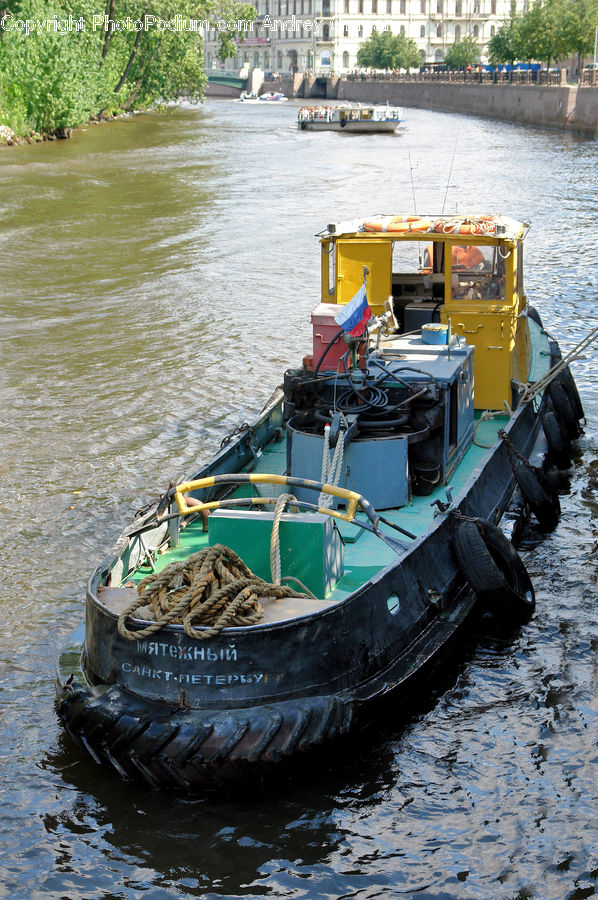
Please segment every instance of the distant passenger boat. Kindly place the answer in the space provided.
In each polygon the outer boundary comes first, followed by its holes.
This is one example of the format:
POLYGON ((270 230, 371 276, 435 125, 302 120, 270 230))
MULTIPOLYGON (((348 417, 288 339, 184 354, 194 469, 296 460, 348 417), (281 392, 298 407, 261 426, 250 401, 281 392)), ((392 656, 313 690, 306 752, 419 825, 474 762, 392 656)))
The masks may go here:
POLYGON ((300 108, 298 112, 298 128, 302 130, 312 130, 317 131, 330 130, 363 133, 394 132, 403 119, 402 107, 353 104, 334 106, 310 106, 300 108))

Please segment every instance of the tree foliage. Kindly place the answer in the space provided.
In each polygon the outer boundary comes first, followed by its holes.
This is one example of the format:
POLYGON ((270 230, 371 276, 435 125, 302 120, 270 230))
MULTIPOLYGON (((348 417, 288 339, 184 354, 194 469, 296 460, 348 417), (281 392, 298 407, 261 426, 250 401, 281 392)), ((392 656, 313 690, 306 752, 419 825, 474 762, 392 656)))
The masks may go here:
POLYGON ((408 69, 420 66, 421 60, 415 41, 403 34, 393 35, 391 31, 374 31, 369 39, 360 45, 357 57, 357 61, 360 66, 378 69, 408 69))
POLYGON ((514 13, 511 18, 502 25, 490 39, 488 46, 490 63, 494 64, 503 63, 508 63, 512 65, 519 58, 520 48, 520 35, 519 37, 520 17, 514 13))
POLYGON ((445 55, 445 61, 447 65, 457 68, 461 68, 479 63, 480 59, 480 48, 475 38, 468 34, 462 39, 455 41, 445 55))
POLYGON ((527 62, 534 59, 543 62, 548 66, 573 54, 577 54, 581 66, 582 57, 593 50, 595 30, 598 25, 598 0, 537 0, 526 13, 513 16, 500 27, 489 43, 490 62, 501 63, 527 62))
MULTIPOLYGON (((206 81, 201 34, 194 22, 223 19, 230 23, 255 19, 255 7, 232 0, 225 0, 216 7, 216 0, 147 0, 142 8, 132 0, 102 0, 104 7, 95 0, 0 0, 0 16, 5 16, 0 33, 0 122, 23 134, 29 130, 50 133, 59 128, 75 126, 102 112, 115 112, 146 107, 157 100, 168 100, 183 95, 200 99, 206 81)), ((223 56, 236 55, 235 29, 220 31, 223 56)))

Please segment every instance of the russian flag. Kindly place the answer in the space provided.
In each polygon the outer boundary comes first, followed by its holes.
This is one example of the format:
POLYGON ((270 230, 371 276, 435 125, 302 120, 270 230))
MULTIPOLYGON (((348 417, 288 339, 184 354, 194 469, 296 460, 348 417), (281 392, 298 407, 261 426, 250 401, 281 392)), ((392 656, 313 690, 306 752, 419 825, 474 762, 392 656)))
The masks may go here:
POLYGON ((343 330, 353 336, 358 337, 362 336, 365 330, 367 323, 372 317, 372 312, 367 301, 366 286, 364 283, 350 301, 344 306, 341 309, 335 317, 336 323, 343 328, 343 330))

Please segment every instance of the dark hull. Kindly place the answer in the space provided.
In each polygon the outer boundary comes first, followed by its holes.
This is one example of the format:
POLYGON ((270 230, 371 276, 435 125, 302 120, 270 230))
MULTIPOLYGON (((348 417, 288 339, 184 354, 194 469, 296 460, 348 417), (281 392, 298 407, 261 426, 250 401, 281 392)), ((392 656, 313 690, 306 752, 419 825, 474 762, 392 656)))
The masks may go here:
MULTIPOLYGON (((229 628, 207 643, 189 638, 179 625, 165 628, 152 640, 126 641, 117 631, 117 615, 99 601, 97 588, 106 568, 100 567, 88 585, 85 645, 63 654, 57 684, 59 714, 68 732, 95 760, 112 766, 124 777, 140 777, 153 786, 173 785, 192 792, 208 784, 228 782, 327 744, 346 733, 368 707, 390 695, 400 699, 435 660, 475 609, 474 595, 467 591, 452 548, 456 521, 454 515, 444 514, 399 557, 346 599, 317 612, 280 622, 244 628, 229 628)), ((454 500, 460 514, 499 521, 513 493, 514 479, 505 443, 498 441, 454 500)), ((507 426, 511 442, 522 453, 530 457, 540 429, 540 414, 528 402, 517 411, 507 426)))

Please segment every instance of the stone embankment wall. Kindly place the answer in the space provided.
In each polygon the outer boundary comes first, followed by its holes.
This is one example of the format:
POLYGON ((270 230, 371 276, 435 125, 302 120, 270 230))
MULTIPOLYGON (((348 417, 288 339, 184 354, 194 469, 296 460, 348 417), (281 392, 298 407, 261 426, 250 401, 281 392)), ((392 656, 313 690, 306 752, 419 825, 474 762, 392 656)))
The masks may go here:
POLYGON ((336 92, 337 99, 365 102, 386 103, 408 107, 416 107, 490 117, 520 123, 578 131, 591 136, 598 136, 598 87, 515 85, 475 84, 456 84, 433 82, 355 81, 341 80, 336 92))

